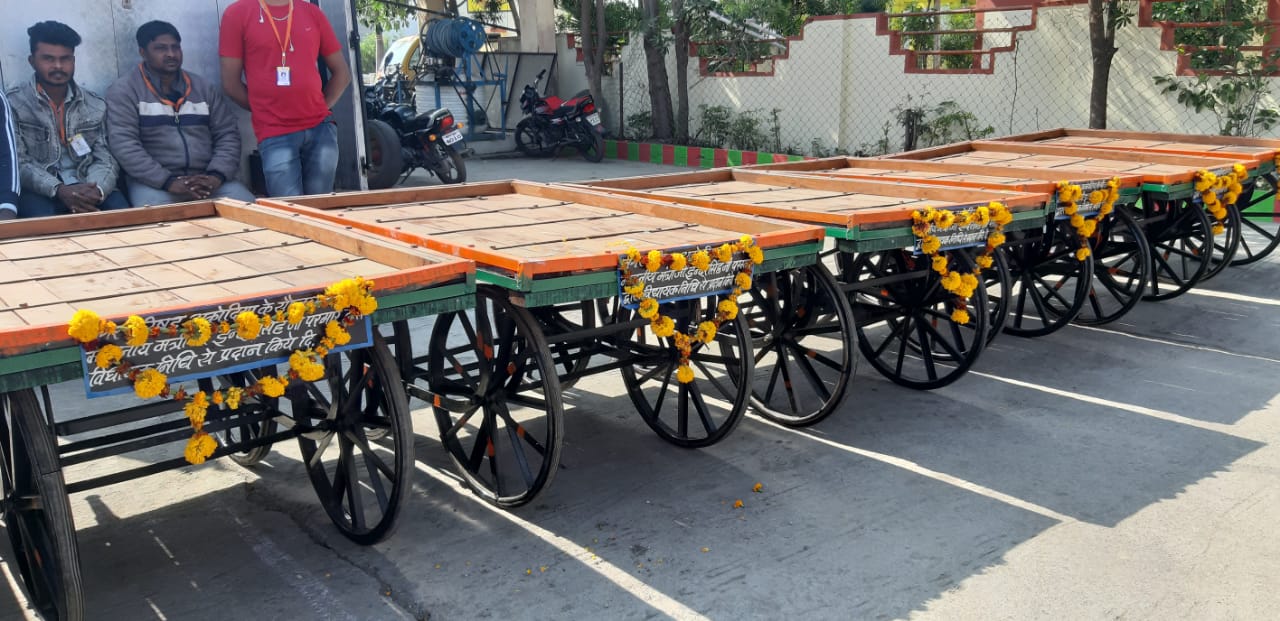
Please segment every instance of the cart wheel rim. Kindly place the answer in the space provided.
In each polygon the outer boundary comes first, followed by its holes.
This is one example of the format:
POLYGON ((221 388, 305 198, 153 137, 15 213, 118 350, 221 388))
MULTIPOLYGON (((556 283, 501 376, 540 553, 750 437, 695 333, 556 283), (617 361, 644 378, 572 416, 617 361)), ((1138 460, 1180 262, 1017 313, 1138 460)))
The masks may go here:
POLYGON ((478 496, 498 506, 511 507, 527 504, 551 483, 558 469, 563 435, 563 405, 555 364, 540 329, 526 310, 510 304, 503 293, 483 288, 477 292, 477 306, 472 310, 440 315, 433 326, 427 369, 428 385, 434 397, 433 408, 442 445, 462 478, 478 496))
POLYGON ((755 410, 770 420, 786 425, 801 426, 816 423, 830 414, 841 405, 856 371, 856 333, 847 300, 827 270, 819 265, 759 275, 740 306, 751 330, 754 366, 751 403, 755 410))
POLYGON ((1186 201, 1175 204, 1153 205, 1152 211, 1157 217, 1154 223, 1145 222, 1144 231, 1151 247, 1152 267, 1149 283, 1150 289, 1143 299, 1150 300, 1167 300, 1181 295, 1192 288, 1203 276, 1207 270, 1213 249, 1208 215, 1201 208, 1186 201))
POLYGON ((1082 261, 1075 256, 1082 242, 1068 221, 1062 221, 1043 231, 1022 231, 1011 233, 1005 254, 1013 276, 1008 294, 1009 305, 1003 332, 1017 336, 1034 337, 1048 335, 1068 325, 1082 309, 1088 298, 1093 272, 1093 257, 1087 257, 1082 261))
POLYGON ((326 377, 319 382, 291 385, 286 395, 295 424, 304 465, 325 511, 344 536, 361 545, 369 545, 385 539, 396 527, 412 470, 412 430, 404 388, 386 344, 376 333, 372 347, 326 356, 326 377), (367 431, 372 428, 385 430, 380 439, 370 438, 367 431))
POLYGON ((1231 263, 1234 266, 1250 264, 1268 256, 1280 245, 1280 208, 1275 204, 1277 181, 1275 173, 1269 173, 1248 185, 1238 204, 1247 205, 1242 212, 1241 235, 1240 245, 1235 258, 1231 263))
POLYGON ((1085 325, 1099 325, 1114 321, 1125 315, 1141 301, 1152 267, 1151 251, 1139 225, 1126 211, 1117 210, 1100 223, 1098 235, 1091 241, 1094 274, 1085 304, 1073 321, 1085 325))

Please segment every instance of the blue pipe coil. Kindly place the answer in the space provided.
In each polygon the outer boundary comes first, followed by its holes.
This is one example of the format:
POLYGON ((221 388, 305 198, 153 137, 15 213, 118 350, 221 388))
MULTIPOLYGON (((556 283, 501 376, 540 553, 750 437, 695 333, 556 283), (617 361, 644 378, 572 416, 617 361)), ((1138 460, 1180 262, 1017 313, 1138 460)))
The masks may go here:
POLYGON ((462 18, 445 18, 430 22, 423 40, 429 55, 439 57, 461 57, 478 52, 486 42, 487 37, 482 25, 474 20, 462 18))

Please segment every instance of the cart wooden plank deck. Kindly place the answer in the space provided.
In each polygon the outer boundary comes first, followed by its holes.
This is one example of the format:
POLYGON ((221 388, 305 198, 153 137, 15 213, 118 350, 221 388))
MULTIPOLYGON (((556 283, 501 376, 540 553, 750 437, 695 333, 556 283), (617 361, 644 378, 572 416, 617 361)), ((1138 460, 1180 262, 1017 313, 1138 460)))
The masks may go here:
POLYGON ((1208 173, 1221 177, 1232 174, 1236 164, 1243 166, 1248 176, 1255 176, 1258 165, 1257 161, 1225 157, 1194 156, 991 141, 976 141, 914 151, 884 158, 888 160, 927 160, 987 166, 1081 171, 1099 174, 1136 174, 1144 177, 1141 211, 1137 214, 1152 250, 1153 266, 1146 299, 1163 300, 1183 294, 1211 271, 1213 254, 1229 257, 1238 246, 1240 237, 1239 213, 1232 202, 1223 215, 1224 234, 1215 236, 1212 223, 1205 211, 1195 185, 1199 176, 1208 173))
POLYGON ((1243 265, 1257 261, 1274 251, 1280 244, 1280 210, 1275 203, 1277 183, 1276 161, 1280 154, 1280 139, 1110 130, 1060 128, 1008 137, 1001 140, 1054 145, 1120 149, 1192 155, 1219 156, 1254 159, 1259 163, 1256 172, 1245 185, 1245 190, 1240 199, 1242 221, 1240 246, 1231 261, 1231 265, 1243 265))
POLYGON ((387 346, 365 314, 368 290, 355 278, 372 278, 379 322, 462 309, 473 301, 475 263, 317 221, 305 222, 273 210, 228 200, 8 222, 0 226, 0 435, 5 522, 29 601, 45 619, 82 619, 85 614, 75 536, 67 495, 226 455, 247 466, 262 458, 274 442, 296 439, 306 459, 308 475, 333 523, 348 537, 361 545, 380 541, 394 529, 412 468, 413 439, 404 387, 387 346), (169 397, 120 410, 64 420, 55 415, 46 385, 82 378, 88 396, 136 391, 139 397, 169 397), (122 469, 68 482, 62 468, 186 441, 186 455, 122 469), (326 297, 326 289, 351 293, 326 297))
MULTIPOLYGON (((823 228, 726 214, 673 203, 638 199, 546 184, 503 181, 450 187, 421 188, 262 202, 263 204, 475 260, 478 264, 478 308, 439 317, 431 328, 429 352, 413 356, 408 324, 396 323, 396 349, 415 383, 410 392, 433 405, 442 443, 462 477, 478 495, 504 507, 526 503, 550 482, 557 469, 562 430, 561 387, 589 374, 619 371, 629 396, 646 423, 662 438, 679 446, 704 447, 725 438, 742 418, 751 395, 754 367, 746 313, 738 313, 733 294, 719 301, 723 289, 695 288, 697 274, 749 274, 752 280, 817 263, 823 228), (663 257, 649 289, 658 304, 647 310, 638 296, 621 290, 638 272, 629 252, 663 257), (741 258, 708 260, 710 267, 694 268, 696 256, 744 238, 763 251, 762 264, 752 267, 741 258), (670 317, 675 332, 656 336, 661 317, 670 317), (680 341, 717 322, 719 326, 682 347, 680 341), (664 282, 678 282, 693 288, 651 286, 664 282)), ((848 305, 811 309, 838 329, 828 338, 853 340, 848 305)), ((822 354, 812 364, 852 375, 852 361, 822 354)), ((828 396, 837 403, 844 393, 841 383, 828 396)), ((812 420, 778 418, 789 424, 807 424, 812 420)))
MULTIPOLYGON (((822 224, 834 241, 833 264, 842 290, 854 308, 861 351, 879 372, 897 383, 914 388, 935 388, 954 382, 970 368, 984 347, 991 315, 985 288, 978 286, 972 296, 957 296, 940 285, 941 274, 918 251, 912 213, 928 207, 959 212, 997 201, 1007 205, 1013 217, 1006 227, 1009 232, 1040 227, 1050 210, 1049 194, 851 179, 818 178, 736 168, 610 180, 590 185, 636 196, 651 195, 678 200, 686 204, 751 215, 822 224)), ((940 250, 948 272, 973 273, 977 253, 986 252, 989 230, 978 226, 976 239, 940 250)))

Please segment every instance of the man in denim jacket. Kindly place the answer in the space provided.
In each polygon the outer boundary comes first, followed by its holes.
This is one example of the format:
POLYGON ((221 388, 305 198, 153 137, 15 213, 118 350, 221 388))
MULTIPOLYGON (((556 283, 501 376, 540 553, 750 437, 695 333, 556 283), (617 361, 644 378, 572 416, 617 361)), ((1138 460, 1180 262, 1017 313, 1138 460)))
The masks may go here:
POLYGON ((128 201, 116 188, 118 167, 108 149, 105 124, 106 102, 99 96, 79 87, 74 81, 75 62, 74 51, 82 39, 73 29, 59 22, 45 21, 28 28, 31 53, 28 60, 35 72, 33 80, 7 90, 17 126, 22 192, 18 205, 19 217, 31 217, 90 212, 128 207, 128 201))

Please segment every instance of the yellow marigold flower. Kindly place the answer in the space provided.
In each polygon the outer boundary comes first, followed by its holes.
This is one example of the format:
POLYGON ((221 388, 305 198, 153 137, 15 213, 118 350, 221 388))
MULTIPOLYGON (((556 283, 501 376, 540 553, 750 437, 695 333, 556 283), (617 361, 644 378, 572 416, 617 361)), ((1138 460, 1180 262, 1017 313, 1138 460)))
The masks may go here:
POLYGON ((131 315, 127 319, 122 327, 126 341, 126 346, 135 347, 145 344, 149 336, 149 330, 144 319, 136 315, 131 315))
POLYGON ((976 258, 976 262, 979 268, 984 269, 990 269, 993 264, 993 257, 988 254, 982 254, 976 258))
POLYGON ((332 320, 325 325, 325 334, 327 338, 331 339, 339 346, 344 345, 350 342, 351 337, 347 330, 336 321, 332 320))
POLYGON ((739 311, 737 304, 732 300, 725 299, 719 302, 717 309, 719 314, 724 315, 726 319, 731 320, 735 319, 739 311))
POLYGON ((979 206, 974 211, 976 219, 975 222, 985 227, 990 221, 991 213, 990 207, 986 206, 979 206))
POLYGON ((1197 173, 1194 185, 1195 190, 1199 192, 1203 192, 1213 187, 1217 181, 1217 177, 1214 173, 1204 170, 1197 173))
POLYGON ((211 403, 214 405, 222 405, 224 401, 224 396, 222 391, 218 390, 213 392, 210 398, 211 403))
POLYGON ((988 238, 988 247, 993 248, 997 248, 1005 243, 1006 239, 1005 235, 1000 232, 993 232, 988 238))
POLYGON ((739 272, 735 278, 734 283, 736 287, 744 290, 749 289, 752 285, 752 279, 751 275, 745 272, 739 272))
POLYGON ((764 259, 764 252, 757 246, 752 246, 746 249, 747 254, 752 263, 758 265, 762 263, 764 259))
POLYGON ((1215 236, 1222 235, 1225 231, 1224 225, 1220 224, 1215 224, 1212 228, 1212 234, 1215 236))
POLYGON ((945 210, 940 212, 939 211, 935 221, 938 228, 943 229, 951 228, 956 222, 956 214, 951 211, 945 210))
POLYGON ((259 317, 255 313, 248 311, 244 311, 236 315, 235 320, 237 336, 243 340, 255 340, 259 334, 261 329, 261 325, 259 317))
POLYGON ((924 237, 929 234, 931 226, 927 223, 917 223, 912 226, 912 231, 915 236, 920 237, 924 237))
POLYGON ((378 307, 377 299, 372 296, 363 296, 355 306, 361 315, 366 316, 371 315, 378 307))
POLYGON ((1084 237, 1092 237, 1096 231, 1097 224, 1097 220, 1086 220, 1083 226, 1079 230, 1080 235, 1084 237))
POLYGON ((69 323, 67 333, 73 338, 82 343, 87 343, 97 339, 103 326, 101 318, 94 311, 81 309, 75 312, 72 319, 69 323))
POLYGON ((187 334, 186 342, 188 346, 196 347, 204 345, 211 339, 212 331, 212 327, 209 321, 203 317, 196 317, 183 324, 187 334))
POLYGON ((953 310, 951 314, 951 319, 955 324, 966 325, 970 322, 970 315, 964 307, 953 310))
POLYGON ((286 314, 287 322, 291 325, 296 325, 301 323, 304 319, 307 313, 305 304, 300 302, 293 302, 288 306, 286 314))
POLYGON ((632 247, 627 250, 626 255, 630 264, 636 264, 640 262, 641 258, 641 254, 639 250, 633 247, 632 247))
POLYGON ((996 223, 998 225, 1003 226, 1013 222, 1013 214, 1002 204, 994 201, 991 205, 992 218, 996 223))
POLYGON ((167 386, 167 376, 153 368, 147 368, 142 371, 135 380, 134 385, 135 392, 138 397, 142 399, 149 399, 160 395, 167 386))
POLYGON ((941 278, 941 284, 945 290, 954 293, 960 289, 962 285, 962 280, 960 274, 956 272, 951 272, 941 278))
POLYGON ((1088 246, 1084 246, 1077 250, 1075 254, 1078 261, 1083 261, 1087 259, 1091 254, 1091 250, 1088 246))
POLYGON ((696 336, 697 340, 705 344, 710 343, 714 340, 717 333, 717 327, 715 323, 711 321, 702 321, 697 328, 696 336))
POLYGON ((1238 202, 1239 194, 1234 192, 1229 191, 1224 194, 1223 201, 1228 205, 1234 205, 1238 202))
POLYGON ((743 508, 744 504, 742 500, 738 499, 732 504, 733 508, 743 508))
POLYGON ((645 267, 648 272, 657 272, 662 266, 662 252, 658 250, 650 250, 646 257, 645 267))
POLYGON ((307 382, 314 382, 324 377, 324 369, 323 365, 316 363, 309 352, 295 351, 290 356, 289 361, 291 370, 297 373, 299 378, 307 382))
POLYGON ((636 279, 630 279, 624 283, 624 287, 623 288, 625 293, 634 297, 640 297, 645 289, 645 283, 636 279))
POLYGON ((95 365, 101 369, 108 369, 116 365, 121 361, 123 353, 121 348, 113 344, 104 344, 98 350, 95 357, 95 365))
POLYGON ((1078 228, 1082 226, 1085 220, 1082 214, 1077 213, 1072 215, 1070 220, 1073 227, 1078 228))
POLYGON ((258 385, 264 395, 270 398, 274 398, 282 396, 285 391, 285 383, 278 378, 269 376, 258 379, 258 385))
POLYGON ((218 324, 218 330, 220 334, 225 334, 229 332, 231 328, 228 322, 223 321, 218 324))
POLYGON ((704 272, 709 268, 711 260, 710 254, 704 250, 697 250, 690 259, 690 263, 697 269, 704 272))
POLYGON ((202 429, 207 413, 209 402, 205 391, 198 391, 184 407, 184 412, 194 429, 198 431, 202 429))
POLYGON ((720 263, 728 263, 732 260, 733 254, 733 247, 726 243, 714 249, 715 257, 720 263))
POLYGON ((671 270, 676 271, 683 271, 687 266, 687 257, 682 253, 674 253, 670 255, 671 259, 670 266, 671 270))
POLYGON ((1098 204, 1103 202, 1107 197, 1107 193, 1101 190, 1096 190, 1091 192, 1088 196, 1088 201, 1093 204, 1098 204))
POLYGON ((685 384, 691 383, 694 380, 695 376, 693 369, 687 363, 679 365, 677 372, 677 378, 680 383, 685 384))
POLYGON ((742 249, 745 249, 754 246, 754 239, 749 235, 743 234, 739 239, 739 244, 742 249))
POLYGON ((939 238, 935 236, 928 236, 921 241, 921 251, 925 254, 934 254, 940 250, 941 246, 941 242, 939 238))
POLYGON ((759 482, 758 482, 753 486, 752 491, 756 493, 762 493, 763 489, 763 484, 759 482))
POLYGON ((235 410, 239 407, 244 391, 241 387, 228 387, 225 402, 226 407, 231 410, 235 410))
MULTIPOLYGON (((931 220, 931 210, 912 210, 912 218, 915 223, 928 224, 931 220)), ((1279 156, 1277 160, 1280 160, 1279 156)))
POLYGON ((945 275, 948 271, 948 261, 947 257, 940 255, 934 255, 931 260, 931 266, 933 270, 941 275, 945 275))
POLYGON ((970 293, 962 297, 970 297, 979 285, 978 277, 972 273, 965 273, 961 275, 962 288, 970 293))
POLYGON ((262 315, 259 317, 263 327, 264 328, 270 327, 274 321, 271 313, 266 313, 262 315))
POLYGON ((184 451, 184 457, 190 464, 197 465, 204 463, 208 457, 212 456, 217 448, 217 443, 215 439, 207 433, 201 431, 194 434, 189 441, 184 451))
POLYGON ((1072 216, 1076 215, 1078 212, 1078 208, 1075 203, 1064 203, 1063 212, 1065 215, 1072 216))
POLYGON ((638 311, 639 314, 642 318, 652 320, 657 315, 659 304, 654 298, 646 298, 639 304, 638 311))
POLYGON ((671 336, 675 330, 674 320, 666 316, 659 316, 651 321, 650 328, 654 335, 659 338, 666 338, 671 336))
POLYGON ((1248 177, 1248 173, 1247 167, 1239 163, 1233 164, 1233 171, 1236 177, 1243 179, 1248 177))

